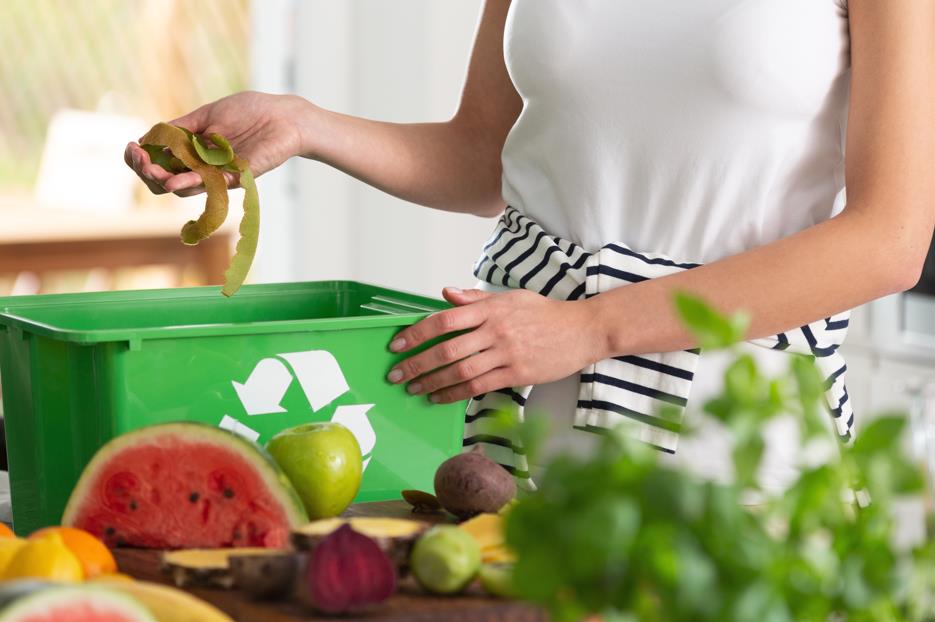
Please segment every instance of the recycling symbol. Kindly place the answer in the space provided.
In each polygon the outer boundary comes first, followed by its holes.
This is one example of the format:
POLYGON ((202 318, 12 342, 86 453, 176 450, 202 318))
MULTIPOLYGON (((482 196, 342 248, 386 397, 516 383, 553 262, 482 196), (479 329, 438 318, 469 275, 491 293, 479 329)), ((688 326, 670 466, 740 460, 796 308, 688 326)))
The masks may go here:
MULTIPOLYGON (((313 350, 301 352, 283 353, 260 360, 244 382, 232 381, 232 385, 246 414, 250 417, 286 412, 281 403, 292 383, 297 379, 313 413, 325 407, 349 390, 349 386, 337 360, 329 351, 313 350)), ((337 405, 331 420, 348 428, 358 441, 363 457, 363 469, 368 466, 377 437, 367 415, 374 404, 337 405)), ((232 416, 225 414, 218 427, 230 430, 255 442, 261 434, 232 416)))

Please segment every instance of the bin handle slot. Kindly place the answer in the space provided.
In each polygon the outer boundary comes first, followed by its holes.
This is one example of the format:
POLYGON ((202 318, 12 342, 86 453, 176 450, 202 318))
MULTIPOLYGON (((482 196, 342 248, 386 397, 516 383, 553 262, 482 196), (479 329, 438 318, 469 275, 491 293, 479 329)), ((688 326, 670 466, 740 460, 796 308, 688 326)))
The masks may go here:
POLYGON ((378 295, 372 297, 369 302, 360 305, 361 309, 389 315, 395 315, 417 313, 432 313, 439 309, 416 303, 401 300, 386 296, 378 295))

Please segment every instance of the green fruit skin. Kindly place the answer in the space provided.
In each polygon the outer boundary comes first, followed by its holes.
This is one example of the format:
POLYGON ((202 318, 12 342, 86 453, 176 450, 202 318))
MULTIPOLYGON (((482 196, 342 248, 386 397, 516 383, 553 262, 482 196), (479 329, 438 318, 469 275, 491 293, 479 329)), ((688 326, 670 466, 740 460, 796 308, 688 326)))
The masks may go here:
POLYGON ((480 568, 478 574, 481 584, 485 591, 494 596, 504 598, 514 598, 516 594, 512 581, 513 568, 513 564, 483 564, 480 568))
POLYGON ((282 431, 269 441, 266 448, 289 479, 299 495, 311 520, 338 516, 349 506, 359 491, 362 475, 362 456, 358 442, 351 432, 341 424, 331 422, 306 424, 282 431))
POLYGON ((419 539, 414 547, 410 561, 411 569, 418 582, 428 591, 440 594, 451 594, 459 592, 467 586, 477 574, 481 564, 481 551, 475 539, 468 533, 453 525, 444 525, 431 528, 419 539))

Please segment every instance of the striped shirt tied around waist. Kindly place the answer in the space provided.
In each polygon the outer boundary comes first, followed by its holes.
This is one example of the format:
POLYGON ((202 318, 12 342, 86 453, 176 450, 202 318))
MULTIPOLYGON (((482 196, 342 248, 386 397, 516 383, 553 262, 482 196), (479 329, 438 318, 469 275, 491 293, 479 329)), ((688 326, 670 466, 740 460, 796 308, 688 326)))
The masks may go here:
MULTIPOLYGON (((550 235, 535 222, 513 207, 507 208, 474 268, 474 274, 483 281, 494 285, 527 289, 555 299, 579 300, 619 287, 697 267, 698 263, 677 261, 658 253, 637 252, 622 243, 610 243, 591 253, 572 242, 550 235)), ((696 349, 664 353, 620 356, 598 362, 581 371, 574 428, 599 433, 624 424, 631 435, 664 451, 674 453, 678 443, 680 420, 658 415, 663 406, 674 407, 679 414, 686 407, 700 350, 696 349)), ((849 313, 845 312, 769 337, 749 341, 757 346, 813 356, 826 382, 825 400, 836 430, 845 443, 851 439, 854 419, 845 384, 846 365, 838 350, 847 332, 849 313)), ((515 438, 505 438, 501 428, 492 424, 495 413, 508 409, 520 420, 533 386, 500 389, 473 398, 467 406, 464 445, 484 444, 487 453, 520 479, 529 478, 529 467, 524 449, 515 438)))

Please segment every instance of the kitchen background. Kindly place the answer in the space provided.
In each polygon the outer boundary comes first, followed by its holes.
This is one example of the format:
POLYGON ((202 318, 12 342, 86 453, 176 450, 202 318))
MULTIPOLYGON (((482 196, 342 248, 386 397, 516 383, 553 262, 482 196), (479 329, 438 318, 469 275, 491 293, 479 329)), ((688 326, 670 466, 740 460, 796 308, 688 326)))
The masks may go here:
MULTIPOLYGON (((122 162, 123 145, 158 120, 170 119, 206 101, 246 88, 300 94, 326 107, 375 118, 404 122, 447 118, 456 107, 481 0, 341 0, 82 0, 5 0, 0 8, 0 37, 6 51, 0 65, 0 295, 184 285, 214 282, 226 259, 233 228, 212 248, 185 249, 176 241, 179 225, 200 210, 202 198, 151 197, 122 162)), ((324 166, 304 160, 292 162, 259 180, 263 209, 260 250, 251 278, 255 282, 354 278, 436 296, 443 285, 471 285, 470 267, 494 223, 488 220, 427 210, 393 199, 324 166)), ((850 369, 850 390, 857 413, 910 407, 912 393, 924 394, 923 382, 935 379, 935 266, 930 256, 926 278, 916 292, 879 301, 855 311, 846 352, 850 369)))

